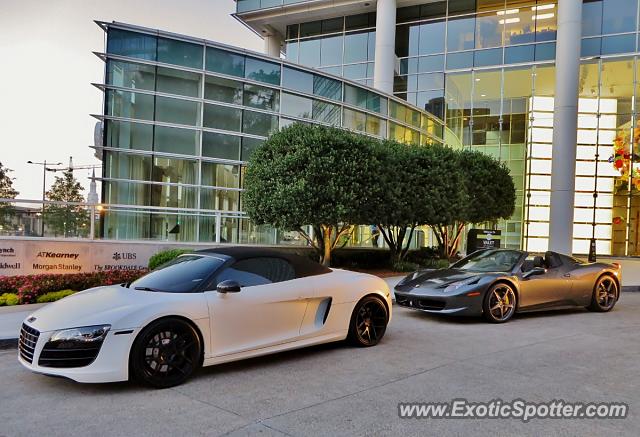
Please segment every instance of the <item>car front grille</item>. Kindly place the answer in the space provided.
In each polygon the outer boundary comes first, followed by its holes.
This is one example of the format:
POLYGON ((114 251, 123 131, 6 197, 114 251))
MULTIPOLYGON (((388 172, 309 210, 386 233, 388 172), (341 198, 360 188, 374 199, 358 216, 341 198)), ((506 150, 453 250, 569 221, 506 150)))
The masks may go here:
POLYGON ((396 295, 396 302, 401 306, 417 309, 421 309, 434 311, 438 311, 442 310, 446 306, 446 302, 434 299, 415 297, 402 296, 396 295))
POLYGON ((39 356, 38 365, 43 367, 62 368, 84 367, 92 363, 96 358, 102 346, 102 341, 98 344, 92 344, 88 346, 75 347, 65 347, 52 342, 47 342, 43 348, 39 356))
POLYGON ((23 323, 20 334, 19 343, 19 353, 22 358, 28 363, 32 363, 36 345, 40 334, 38 330, 34 329, 23 323))

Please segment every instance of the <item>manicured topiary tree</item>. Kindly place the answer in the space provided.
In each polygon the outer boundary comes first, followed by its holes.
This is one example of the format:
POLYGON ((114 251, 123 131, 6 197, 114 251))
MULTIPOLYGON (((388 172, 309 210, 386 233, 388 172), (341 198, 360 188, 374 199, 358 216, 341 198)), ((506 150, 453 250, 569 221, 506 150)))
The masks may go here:
POLYGON ((404 259, 409 249, 416 228, 423 225, 444 226, 451 224, 462 214, 467 194, 461 189, 463 178, 462 172, 458 165, 457 152, 447 147, 436 145, 427 147, 402 144, 392 141, 381 141, 378 153, 384 169, 381 173, 377 184, 372 188, 376 206, 372 211, 371 222, 377 224, 385 241, 390 248, 392 264, 396 264, 404 259))
POLYGON ((351 232, 354 224, 362 224, 369 215, 368 211, 375 206, 368 195, 370 186, 376 184, 381 169, 376 154, 372 152, 373 139, 337 128, 296 123, 272 135, 251 157, 244 179, 243 208, 255 224, 270 224, 283 230, 297 230, 317 252, 322 263, 326 265, 330 264, 332 250, 351 232), (310 224, 314 230, 311 235, 303 228, 310 224))
POLYGON ((443 255, 452 258, 457 252, 462 233, 467 224, 474 224, 492 222, 510 217, 514 213, 516 195, 515 186, 508 167, 494 158, 479 151, 467 150, 458 151, 457 165, 463 172, 463 184, 457 187, 452 185, 451 189, 457 189, 464 190, 468 197, 461 212, 456 218, 455 223, 442 223, 432 227, 443 255))

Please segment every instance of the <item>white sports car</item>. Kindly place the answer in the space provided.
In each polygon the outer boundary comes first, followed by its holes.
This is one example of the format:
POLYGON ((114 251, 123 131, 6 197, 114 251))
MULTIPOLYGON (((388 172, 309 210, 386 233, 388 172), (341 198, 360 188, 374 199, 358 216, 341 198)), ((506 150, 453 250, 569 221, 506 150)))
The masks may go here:
POLYGON ((23 322, 19 342, 19 362, 34 372, 90 383, 120 381, 134 379, 155 387, 169 387, 182 383, 201 365, 207 366, 311 345, 347 339, 358 346, 374 346, 383 336, 391 316, 391 300, 389 288, 383 280, 371 275, 327 268, 306 258, 271 250, 242 247, 231 247, 206 250, 183 255, 131 283, 94 288, 75 294, 36 311, 23 322))

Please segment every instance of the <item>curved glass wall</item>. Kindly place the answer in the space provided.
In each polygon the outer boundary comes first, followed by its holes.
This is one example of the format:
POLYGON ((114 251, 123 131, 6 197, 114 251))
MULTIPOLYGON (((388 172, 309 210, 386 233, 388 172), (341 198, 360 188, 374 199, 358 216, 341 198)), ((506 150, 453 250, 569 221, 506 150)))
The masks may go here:
POLYGON ((180 241, 215 241, 217 229, 210 213, 234 215, 223 219, 220 241, 240 242, 248 233, 264 243, 264 232, 274 232, 247 223, 241 212, 242 167, 253 151, 272 133, 293 122, 307 122, 336 126, 381 138, 394 138, 400 141, 426 145, 443 142, 443 121, 399 99, 363 86, 279 60, 203 41, 145 30, 130 26, 109 24, 107 28, 107 40, 105 84, 101 85, 105 93, 104 122, 104 152, 103 202, 112 205, 147 207, 156 210, 150 214, 109 210, 104 212, 103 233, 105 238, 134 239, 174 239, 180 241))

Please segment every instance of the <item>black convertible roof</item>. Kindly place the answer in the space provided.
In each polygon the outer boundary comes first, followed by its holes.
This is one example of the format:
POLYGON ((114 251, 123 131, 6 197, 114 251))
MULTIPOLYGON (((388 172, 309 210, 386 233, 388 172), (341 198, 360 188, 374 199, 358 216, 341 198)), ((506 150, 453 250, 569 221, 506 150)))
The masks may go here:
POLYGON ((287 251, 267 248, 246 246, 233 246, 229 247, 224 247, 210 248, 193 252, 212 255, 217 254, 227 256, 237 260, 260 257, 273 257, 287 260, 293 266, 297 278, 317 275, 331 272, 330 269, 312 260, 305 256, 294 254, 287 251))

